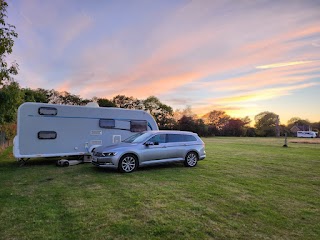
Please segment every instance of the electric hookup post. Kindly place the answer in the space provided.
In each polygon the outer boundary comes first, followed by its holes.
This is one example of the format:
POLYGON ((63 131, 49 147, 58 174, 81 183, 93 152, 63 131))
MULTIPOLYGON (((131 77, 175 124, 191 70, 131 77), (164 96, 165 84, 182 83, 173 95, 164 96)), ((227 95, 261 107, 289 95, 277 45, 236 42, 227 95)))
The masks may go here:
POLYGON ((287 142, 287 133, 285 133, 285 141, 283 147, 288 147, 287 142))

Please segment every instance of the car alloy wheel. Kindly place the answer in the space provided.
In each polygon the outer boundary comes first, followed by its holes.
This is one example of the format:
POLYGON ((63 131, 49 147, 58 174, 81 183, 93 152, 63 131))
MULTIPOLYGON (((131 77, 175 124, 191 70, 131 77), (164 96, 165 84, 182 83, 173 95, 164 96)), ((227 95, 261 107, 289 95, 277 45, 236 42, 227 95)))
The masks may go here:
POLYGON ((186 156, 185 161, 185 166, 189 167, 193 167, 197 165, 198 157, 197 153, 193 152, 189 152, 186 156))
POLYGON ((119 163, 119 170, 122 172, 129 173, 135 170, 135 169, 137 165, 137 160, 135 156, 131 155, 126 155, 122 157, 119 163))

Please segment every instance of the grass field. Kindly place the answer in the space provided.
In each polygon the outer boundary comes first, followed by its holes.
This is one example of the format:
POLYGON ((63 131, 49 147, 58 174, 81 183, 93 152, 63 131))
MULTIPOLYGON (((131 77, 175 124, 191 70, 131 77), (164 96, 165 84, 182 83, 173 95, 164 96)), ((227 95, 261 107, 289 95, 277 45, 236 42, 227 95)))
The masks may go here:
POLYGON ((283 139, 267 138, 217 138, 203 139, 206 143, 207 158, 199 163, 196 168, 186 168, 181 164, 166 165, 142 168, 132 174, 121 174, 115 171, 98 169, 88 164, 59 168, 54 165, 54 160, 33 160, 23 167, 18 167, 9 148, 0 155, 0 239, 232 239, 320 239, 320 144, 289 143, 289 148, 283 148, 283 139))

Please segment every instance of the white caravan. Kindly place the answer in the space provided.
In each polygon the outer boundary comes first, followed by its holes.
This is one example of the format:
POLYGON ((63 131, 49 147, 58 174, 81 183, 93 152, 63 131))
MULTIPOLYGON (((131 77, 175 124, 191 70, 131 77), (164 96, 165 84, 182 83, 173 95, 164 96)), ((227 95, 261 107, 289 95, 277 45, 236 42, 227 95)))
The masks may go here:
POLYGON ((147 112, 140 110, 132 110, 117 108, 112 108, 98 107, 96 103, 95 107, 85 106, 62 105, 39 103, 28 103, 21 104, 18 110, 17 130, 17 134, 14 140, 14 156, 18 159, 44 157, 76 156, 80 155, 89 156, 94 148, 101 146, 108 146, 119 142, 132 135, 137 132, 152 130, 158 130, 158 127, 153 117, 147 112))
POLYGON ((297 137, 304 138, 316 138, 317 136, 317 132, 311 131, 297 131, 297 137))

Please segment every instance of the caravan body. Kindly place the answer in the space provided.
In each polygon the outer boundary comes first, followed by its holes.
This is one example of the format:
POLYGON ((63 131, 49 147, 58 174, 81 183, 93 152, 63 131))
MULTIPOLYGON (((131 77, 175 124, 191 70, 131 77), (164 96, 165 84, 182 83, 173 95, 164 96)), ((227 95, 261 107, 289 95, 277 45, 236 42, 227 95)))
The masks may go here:
POLYGON ((18 108, 17 134, 14 140, 14 157, 19 158, 53 157, 64 156, 89 155, 95 147, 115 144, 132 135, 136 132, 152 130, 159 130, 154 118, 149 113, 139 110, 132 110, 117 108, 91 107, 85 106, 62 105, 39 103, 24 103, 18 108))

